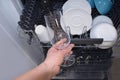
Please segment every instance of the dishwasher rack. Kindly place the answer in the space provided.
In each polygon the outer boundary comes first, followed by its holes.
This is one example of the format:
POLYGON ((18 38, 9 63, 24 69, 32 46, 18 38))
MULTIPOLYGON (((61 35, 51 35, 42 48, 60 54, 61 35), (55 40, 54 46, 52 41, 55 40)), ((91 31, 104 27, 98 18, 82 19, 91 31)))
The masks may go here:
MULTIPOLYGON (((110 70, 111 64, 111 60, 113 52, 112 48, 106 49, 100 49, 97 47, 93 45, 102 43, 103 39, 90 39, 89 36, 90 31, 89 31, 79 36, 77 35, 71 36, 71 42, 75 44, 75 46, 73 49, 73 53, 75 56, 75 63, 70 67, 64 68, 66 67, 61 67, 61 72, 55 77, 52 78, 54 79, 61 80, 66 79, 64 80, 74 79, 74 80, 78 79, 82 80, 83 79, 88 80, 92 79, 93 80, 108 80, 109 68, 110 70)), ((26 2, 21 16, 20 17, 20 21, 18 22, 19 26, 19 34, 27 37, 23 37, 25 38, 31 46, 33 44, 35 45, 40 44, 40 47, 44 55, 46 56, 48 50, 51 46, 48 42, 48 44, 41 43, 39 39, 37 37, 34 31, 35 29, 35 25, 39 25, 41 24, 45 26, 45 24, 44 15, 47 14, 47 11, 45 11, 41 4, 43 0, 26 0, 26 2)), ((115 0, 115 3, 112 9, 107 15, 108 16, 111 18, 118 33, 118 39, 115 45, 113 46, 118 47, 120 46, 120 11, 117 9, 120 9, 120 4, 119 0, 115 0)), ((59 9, 59 11, 66 0, 51 0, 50 5, 48 5, 52 11, 59 9)), ((93 18, 99 15, 100 15, 96 9, 92 9, 92 16, 93 18)))
MULTIPOLYGON (((31 40, 35 35, 35 31, 34 33, 35 27, 35 25, 39 25, 41 24, 45 26, 45 24, 44 15, 48 13, 47 12, 42 6, 41 1, 45 1, 43 0, 27 0, 21 16, 20 17, 20 21, 18 23, 20 27, 25 33, 26 35, 27 33, 30 37, 31 40)), ((119 5, 119 1, 115 0, 115 3, 112 9, 107 15, 107 16, 111 18, 114 24, 114 25, 118 32, 118 37, 117 44, 114 46, 118 46, 120 45, 119 42, 119 38, 120 28, 119 30, 120 24, 120 16, 119 12, 120 14, 119 10, 118 10, 120 6, 119 5)), ((97 43, 98 44, 102 43, 103 40, 101 39, 92 39, 88 38, 90 37, 89 35, 90 31, 88 31, 88 32, 79 36, 73 35, 75 36, 71 36, 72 41, 73 43, 75 42, 77 44, 85 43, 86 44, 93 44, 97 43), (77 37, 79 39, 74 39, 77 37), (81 42, 82 43, 77 43, 77 42, 81 42)), ((50 7, 51 11, 58 10, 58 9, 61 10, 62 6, 66 0, 56 0, 58 1, 52 0, 51 3, 52 1, 51 5, 47 5, 50 7)), ((93 18, 99 15, 100 15, 96 9, 92 9, 92 16, 93 18)), ((29 41, 31 41, 30 39, 29 41)))

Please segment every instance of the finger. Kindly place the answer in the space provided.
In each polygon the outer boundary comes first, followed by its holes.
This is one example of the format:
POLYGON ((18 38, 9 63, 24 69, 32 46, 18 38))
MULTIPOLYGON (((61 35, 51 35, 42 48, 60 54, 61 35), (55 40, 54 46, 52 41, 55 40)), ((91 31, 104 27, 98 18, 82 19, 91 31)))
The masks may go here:
POLYGON ((74 44, 70 44, 66 49, 62 50, 64 55, 69 54, 74 46, 74 44))
POLYGON ((62 39, 55 44, 51 47, 50 51, 53 50, 57 50, 57 47, 63 44, 67 39, 65 38, 63 39, 62 39))
POLYGON ((65 38, 63 39, 62 39, 59 41, 54 45, 52 46, 58 46, 64 43, 67 39, 65 38))
POLYGON ((70 44, 67 48, 66 46, 66 49, 64 49, 67 53, 69 51, 70 52, 74 46, 74 44, 70 44))
POLYGON ((64 56, 72 55, 73 51, 70 51, 69 53, 64 56))
POLYGON ((53 51, 57 51, 55 50, 57 49, 52 46, 48 51, 48 53, 53 51))
POLYGON ((69 55, 73 54, 73 51, 72 51, 68 53, 71 54, 69 55))

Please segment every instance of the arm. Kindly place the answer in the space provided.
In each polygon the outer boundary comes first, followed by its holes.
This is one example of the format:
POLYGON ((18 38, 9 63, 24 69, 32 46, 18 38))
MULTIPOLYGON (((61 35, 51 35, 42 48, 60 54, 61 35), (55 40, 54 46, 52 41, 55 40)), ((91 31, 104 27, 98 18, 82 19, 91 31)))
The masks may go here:
POLYGON ((16 80, 50 80, 51 76, 52 77, 50 72, 47 68, 47 66, 44 62, 42 63, 38 66, 32 70, 18 77, 16 80))
POLYGON ((62 50, 59 50, 55 48, 57 46, 61 44, 66 40, 64 39, 60 41, 53 46, 48 50, 47 56, 44 62, 42 63, 38 66, 32 70, 22 75, 15 80, 49 80, 58 73, 60 69, 60 65, 62 64, 63 60, 66 55, 71 55, 69 54, 73 51, 70 50, 75 46, 72 44, 71 44, 66 48, 62 50))

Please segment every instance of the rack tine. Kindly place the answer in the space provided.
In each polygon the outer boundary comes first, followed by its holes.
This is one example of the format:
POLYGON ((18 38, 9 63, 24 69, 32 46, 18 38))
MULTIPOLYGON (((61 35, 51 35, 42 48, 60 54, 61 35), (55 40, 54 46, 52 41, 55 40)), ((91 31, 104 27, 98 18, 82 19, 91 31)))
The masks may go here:
POLYGON ((120 24, 119 24, 117 29, 118 35, 118 39, 116 43, 116 44, 119 48, 120 44, 120 36, 119 38, 120 34, 119 36, 120 32, 120 24))
POLYGON ((87 26, 84 26, 82 31, 82 35, 80 35, 80 38, 88 38, 88 34, 86 33, 87 31, 87 26))
POLYGON ((85 38, 88 38, 87 30, 87 26, 83 27, 85 28, 85 38))

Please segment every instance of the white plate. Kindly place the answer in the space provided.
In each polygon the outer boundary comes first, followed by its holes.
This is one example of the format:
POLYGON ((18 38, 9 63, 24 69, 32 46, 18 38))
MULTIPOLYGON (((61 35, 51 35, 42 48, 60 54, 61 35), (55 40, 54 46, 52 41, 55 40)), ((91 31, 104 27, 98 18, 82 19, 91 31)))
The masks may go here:
POLYGON ((62 8, 63 12, 63 14, 67 11, 71 9, 82 9, 89 13, 90 15, 91 13, 91 7, 89 3, 85 0, 69 0, 65 2, 62 8))
MULTIPOLYGON (((71 34, 74 35, 78 35, 82 34, 82 33, 87 31, 91 28, 92 20, 92 16, 85 11, 80 9, 72 9, 66 12, 65 13, 64 15, 63 13, 63 18, 62 18, 64 21, 65 25, 70 27, 71 34), (87 29, 86 31, 83 31, 83 30, 86 25, 87 29)), ((64 30, 64 25, 62 19, 61 21, 61 25, 64 30)))
POLYGON ((97 45, 98 47, 102 49, 106 49, 112 47, 115 43, 117 39, 117 31, 113 25, 106 23, 103 23, 96 25, 91 29, 90 34, 90 38, 103 38, 103 43, 99 45, 97 45))
POLYGON ((108 23, 112 25, 113 25, 113 22, 112 21, 109 17, 102 15, 95 17, 93 21, 93 24, 92 25, 94 26, 101 23, 108 23))

